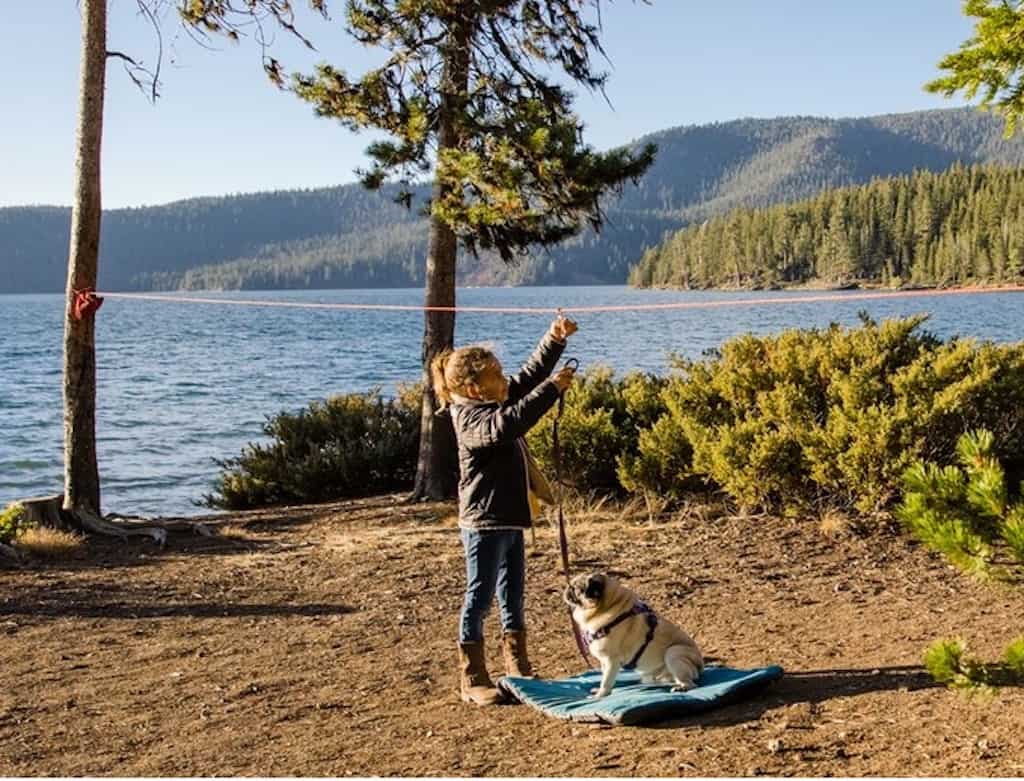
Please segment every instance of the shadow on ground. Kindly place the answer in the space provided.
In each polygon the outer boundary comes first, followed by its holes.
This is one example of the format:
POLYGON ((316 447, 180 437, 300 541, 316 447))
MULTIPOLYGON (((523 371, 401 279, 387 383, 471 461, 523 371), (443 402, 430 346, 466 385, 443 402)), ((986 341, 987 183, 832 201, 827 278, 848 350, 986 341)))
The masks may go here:
POLYGON ((352 613, 355 609, 347 605, 315 602, 298 604, 290 603, 250 602, 195 598, 201 596, 170 591, 166 588, 135 585, 127 590, 114 583, 69 583, 61 581, 50 581, 21 588, 0 598, 0 619, 21 616, 39 618, 86 618, 143 619, 167 617, 220 618, 293 616, 297 617, 336 616, 352 613))
POLYGON ((651 726, 655 728, 683 728, 698 723, 702 726, 727 726, 758 720, 767 712, 801 703, 814 704, 837 698, 853 697, 884 691, 903 691, 910 692, 939 687, 923 667, 915 665, 857 669, 829 669, 809 671, 788 672, 780 679, 759 692, 752 693, 749 700, 691 717, 660 722, 651 726))

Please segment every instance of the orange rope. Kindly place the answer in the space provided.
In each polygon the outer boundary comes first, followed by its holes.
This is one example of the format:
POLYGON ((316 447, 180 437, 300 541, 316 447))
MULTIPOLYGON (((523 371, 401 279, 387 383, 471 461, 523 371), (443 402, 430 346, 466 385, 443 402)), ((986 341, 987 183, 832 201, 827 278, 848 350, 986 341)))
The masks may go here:
POLYGON ((365 304, 343 303, 318 303, 275 301, 252 299, 228 299, 146 294, 118 293, 104 293, 102 295, 114 298, 183 303, 218 304, 228 305, 312 309, 348 310, 415 311, 510 313, 546 314, 556 312, 556 308, 503 308, 481 307, 431 307, 415 305, 365 304))
POLYGON ((938 297, 971 294, 975 295, 1024 292, 1024 286, 1002 286, 1001 287, 910 290, 887 292, 880 291, 843 294, 835 293, 794 297, 770 297, 720 300, 570 307, 496 307, 474 306, 438 307, 411 305, 340 303, 318 303, 275 301, 252 299, 227 299, 166 295, 104 292, 99 295, 111 298, 156 301, 171 303, 189 303, 309 309, 345 310, 470 312, 496 314, 532 314, 585 313, 700 309, 745 306, 786 305, 814 303, 938 297))

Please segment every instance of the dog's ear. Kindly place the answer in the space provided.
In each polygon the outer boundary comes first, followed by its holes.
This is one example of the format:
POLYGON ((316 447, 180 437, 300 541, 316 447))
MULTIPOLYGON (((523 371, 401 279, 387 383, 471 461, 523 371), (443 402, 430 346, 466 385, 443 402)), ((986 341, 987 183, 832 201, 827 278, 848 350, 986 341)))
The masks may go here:
POLYGON ((605 592, 606 578, 602 572, 591 576, 588 578, 584 593, 587 598, 593 600, 600 600, 605 592))

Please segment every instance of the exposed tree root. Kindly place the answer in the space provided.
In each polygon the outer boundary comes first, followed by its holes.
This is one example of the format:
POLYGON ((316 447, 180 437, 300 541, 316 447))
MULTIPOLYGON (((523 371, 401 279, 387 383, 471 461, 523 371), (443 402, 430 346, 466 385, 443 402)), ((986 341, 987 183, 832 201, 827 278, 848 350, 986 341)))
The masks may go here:
POLYGON ((22 562, 22 557, 16 549, 0 542, 0 560, 20 565, 22 562))
POLYGON ((115 513, 105 515, 105 520, 123 528, 150 528, 155 527, 171 532, 191 532, 207 537, 214 536, 214 531, 210 528, 228 523, 228 521, 201 521, 178 517, 158 518, 146 518, 138 516, 128 516, 115 513))
POLYGON ((161 544, 165 542, 169 532, 190 532, 212 537, 209 521, 196 521, 184 518, 150 519, 112 514, 102 517, 87 509, 67 510, 63 509, 63 493, 21 500, 29 524, 82 532, 89 534, 125 538, 133 536, 148 537, 161 544))

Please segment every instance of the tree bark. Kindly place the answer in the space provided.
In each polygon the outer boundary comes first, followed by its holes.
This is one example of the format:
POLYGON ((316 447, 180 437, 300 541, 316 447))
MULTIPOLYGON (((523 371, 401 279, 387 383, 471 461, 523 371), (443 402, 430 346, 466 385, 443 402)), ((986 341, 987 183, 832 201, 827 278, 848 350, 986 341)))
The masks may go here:
MULTIPOLYGON (((412 499, 421 501, 446 499, 454 496, 457 483, 457 464, 454 433, 449 415, 437 415, 438 406, 429 365, 435 356, 454 345, 455 313, 426 311, 422 350, 424 391, 421 414, 421 433, 417 472, 412 499)), ((439 113, 438 152, 459 147, 461 143, 460 117, 464 109, 469 87, 470 47, 475 20, 464 16, 453 23, 446 52, 442 99, 439 113)), ((457 238, 451 227, 436 215, 431 218, 425 277, 425 305, 429 307, 454 307, 456 303, 455 279, 456 275, 457 238)), ((435 202, 445 196, 448 185, 437 178, 434 183, 432 197, 435 202)))
POLYGON ((100 512, 100 484, 97 460, 95 426, 96 396, 96 376, 94 316, 88 315, 77 321, 72 314, 76 291, 96 287, 101 219, 101 190, 100 171, 106 60, 107 0, 81 0, 82 34, 79 110, 76 140, 75 183, 67 279, 64 342, 64 509, 98 516, 100 512))
POLYGON ((3 543, 0 543, 0 561, 7 561, 17 566, 22 565, 22 557, 17 549, 3 543))
MULTIPOLYGON (((421 413, 421 430, 417 472, 413 495, 414 500, 439 500, 451 497, 455 494, 457 461, 455 457, 455 439, 450 416, 446 414, 437 415, 438 403, 433 387, 430 365, 435 356, 454 345, 454 313, 427 311, 425 315, 425 327, 422 350, 424 392, 421 413)), ((457 240, 451 228, 434 217, 431 221, 426 270, 426 286, 425 301, 427 306, 455 307, 455 258, 457 250, 457 240)))
POLYGON ((61 493, 54 495, 35 497, 19 500, 25 511, 25 519, 29 525, 68 530, 77 530, 77 525, 72 522, 67 514, 63 512, 64 497, 61 493))

